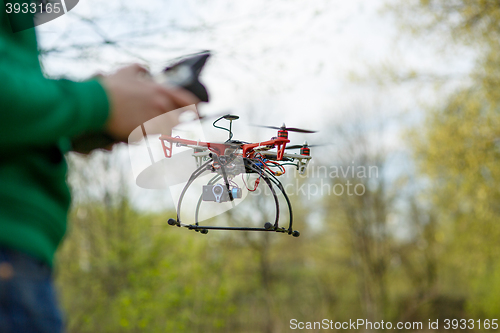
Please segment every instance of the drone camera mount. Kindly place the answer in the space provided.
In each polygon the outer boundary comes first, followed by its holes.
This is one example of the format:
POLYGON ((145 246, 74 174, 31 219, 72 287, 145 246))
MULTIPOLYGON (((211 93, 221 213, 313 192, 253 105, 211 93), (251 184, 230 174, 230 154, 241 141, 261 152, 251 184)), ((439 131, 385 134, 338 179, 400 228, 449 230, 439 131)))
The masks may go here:
POLYGON ((222 184, 218 184, 214 185, 203 185, 202 201, 209 201, 219 203, 230 201, 229 197, 229 191, 230 193, 234 199, 242 199, 242 189, 237 187, 232 187, 228 192, 222 184))

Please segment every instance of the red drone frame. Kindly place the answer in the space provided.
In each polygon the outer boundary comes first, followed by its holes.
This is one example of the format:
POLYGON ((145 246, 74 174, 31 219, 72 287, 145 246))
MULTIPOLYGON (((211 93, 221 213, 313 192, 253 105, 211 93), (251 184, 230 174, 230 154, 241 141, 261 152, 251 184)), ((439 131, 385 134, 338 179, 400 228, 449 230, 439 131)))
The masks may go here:
POLYGON ((280 127, 266 126, 260 126, 279 130, 277 136, 263 142, 249 143, 236 140, 232 140, 232 121, 240 118, 234 115, 226 115, 219 118, 213 123, 214 127, 225 130, 229 132, 229 139, 223 143, 215 143, 190 140, 164 135, 160 136, 162 147, 166 158, 171 158, 174 145, 188 147, 194 149, 193 155, 197 160, 197 168, 192 174, 180 195, 177 207, 177 218, 168 220, 168 224, 180 227, 184 227, 206 234, 210 230, 234 230, 283 232, 298 237, 301 233, 292 229, 293 214, 290 201, 281 183, 276 177, 285 173, 285 165, 294 165, 300 173, 304 173, 308 163, 311 159, 309 146, 307 142, 302 145, 287 146, 290 141, 288 137, 288 132, 314 133, 314 131, 295 128, 287 128, 284 124, 280 127), (202 201, 223 202, 233 201, 242 197, 242 191, 232 179, 236 176, 244 173, 256 173, 259 177, 256 181, 253 189, 246 188, 250 191, 255 191, 261 179, 265 182, 270 189, 276 203, 276 215, 274 223, 266 222, 263 228, 247 227, 238 227, 200 226, 198 222, 198 213, 202 201), (203 192, 199 199, 195 214, 195 224, 185 224, 181 222, 180 209, 184 195, 191 184, 206 171, 216 174, 203 188, 203 192), (274 187, 280 190, 287 203, 289 212, 289 224, 287 228, 279 227, 279 204, 277 195, 274 187), (215 124, 222 119, 230 121, 229 129, 218 126, 215 124), (297 149, 300 148, 300 154, 285 153, 285 149, 297 149), (217 184, 221 179, 223 184, 217 184), (275 172, 273 168, 280 168, 275 172))

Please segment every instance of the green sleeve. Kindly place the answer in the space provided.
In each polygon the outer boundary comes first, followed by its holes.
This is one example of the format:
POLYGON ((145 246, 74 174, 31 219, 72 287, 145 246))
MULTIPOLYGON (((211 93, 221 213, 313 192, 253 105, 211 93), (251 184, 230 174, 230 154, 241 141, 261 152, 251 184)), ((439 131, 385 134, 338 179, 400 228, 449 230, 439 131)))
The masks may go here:
POLYGON ((62 137, 72 138, 85 132, 102 129, 107 119, 109 107, 107 96, 102 86, 96 80, 85 82, 74 82, 66 80, 52 80, 44 78, 42 74, 35 71, 37 70, 26 71, 6 63, 0 60, 0 76, 2 80, 0 87, 0 150, 27 146, 52 144, 62 137))
MULTIPOLYGON (((85 133, 102 130, 108 116, 110 107, 105 90, 97 80, 82 82, 75 82, 67 80, 55 80, 44 78, 38 60, 38 53, 34 29, 30 29, 17 33, 13 33, 8 24, 6 14, 0 12, 0 153, 26 147, 53 145, 64 137, 72 139, 85 133)), ((1 1, 0 9, 4 7, 1 1)))

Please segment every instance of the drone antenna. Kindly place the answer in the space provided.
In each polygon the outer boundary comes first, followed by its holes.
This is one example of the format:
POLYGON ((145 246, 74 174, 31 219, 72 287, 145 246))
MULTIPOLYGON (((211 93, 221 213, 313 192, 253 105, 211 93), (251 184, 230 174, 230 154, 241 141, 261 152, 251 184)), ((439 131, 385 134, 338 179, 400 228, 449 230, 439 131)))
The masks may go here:
POLYGON ((228 131, 229 132, 229 136, 228 141, 232 139, 233 135, 232 130, 232 121, 235 120, 239 119, 239 116, 235 115, 228 114, 223 116, 222 116, 213 122, 213 126, 216 128, 228 131), (229 129, 222 127, 216 125, 217 122, 221 120, 221 119, 225 119, 229 121, 229 129))
POLYGON ((230 118, 229 123, 230 121, 229 128, 229 136, 228 140, 231 140, 233 136, 232 129, 232 121, 230 118))

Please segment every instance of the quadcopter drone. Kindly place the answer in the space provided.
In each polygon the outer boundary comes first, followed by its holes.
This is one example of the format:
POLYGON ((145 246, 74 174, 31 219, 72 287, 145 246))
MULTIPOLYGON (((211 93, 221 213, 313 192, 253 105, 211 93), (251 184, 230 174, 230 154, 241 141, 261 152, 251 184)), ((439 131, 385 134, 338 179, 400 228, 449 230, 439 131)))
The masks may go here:
POLYGON ((290 141, 288 137, 288 132, 315 133, 308 130, 288 127, 261 126, 267 128, 278 129, 277 137, 272 137, 270 140, 256 143, 251 143, 233 140, 232 122, 240 118, 236 115, 227 114, 214 121, 213 126, 229 132, 229 139, 223 143, 218 143, 195 141, 164 135, 159 136, 166 159, 172 157, 173 146, 192 148, 197 167, 185 185, 180 195, 177 206, 177 219, 168 219, 168 225, 183 227, 206 234, 210 230, 276 231, 297 237, 301 234, 293 228, 293 217, 291 204, 283 186, 277 178, 286 172, 285 166, 294 165, 300 174, 304 173, 311 158, 309 144, 286 146, 290 141), (274 198, 276 209, 275 223, 266 222, 263 227, 200 226, 198 220, 200 206, 203 201, 220 203, 233 201, 242 198, 242 189, 232 180, 239 174, 253 174, 258 176, 252 188, 245 183, 248 191, 255 191, 262 180, 268 186, 274 198), (187 190, 195 180, 207 172, 214 174, 211 180, 204 187, 196 207, 194 224, 182 224, 181 213, 182 201, 187 190), (275 187, 280 191, 287 203, 289 214, 289 222, 287 228, 279 226, 280 207, 275 187), (229 128, 221 127, 216 124, 223 119, 229 121, 229 128), (300 153, 296 154, 285 152, 286 149, 300 149, 300 153))
MULTIPOLYGON (((278 177, 286 173, 285 166, 294 165, 300 174, 304 173, 311 158, 310 147, 314 146, 309 144, 287 146, 290 141, 288 137, 288 132, 312 133, 316 132, 303 129, 286 127, 284 123, 281 127, 267 126, 260 126, 278 130, 277 136, 263 142, 250 143, 237 140, 233 140, 232 122, 240 118, 236 115, 227 114, 220 117, 213 122, 214 127, 229 132, 229 138, 223 143, 204 142, 184 139, 167 135, 160 135, 163 152, 166 158, 172 158, 173 146, 192 148, 196 164, 196 170, 191 174, 178 199, 176 219, 170 218, 168 224, 174 226, 183 227, 206 234, 211 230, 273 231, 298 237, 300 233, 293 229, 293 217, 291 204, 288 196, 278 177), (219 203, 230 202, 234 204, 234 200, 241 199, 243 192, 234 180, 237 175, 254 174, 258 176, 252 187, 248 186, 243 177, 243 182, 250 192, 255 191, 262 180, 270 190, 274 199, 276 210, 274 223, 266 222, 263 227, 203 226, 199 224, 199 212, 202 202, 212 202, 219 203), (207 172, 211 172, 213 176, 203 188, 195 210, 195 224, 183 224, 181 217, 181 206, 186 192, 193 182, 207 172), (280 206, 276 187, 288 203, 289 219, 288 227, 279 226, 280 212, 280 206), (229 121, 228 128, 216 125, 221 120, 229 121), (284 150, 300 149, 299 154, 288 153, 284 150)), ((158 82, 181 87, 190 91, 202 101, 208 102, 208 94, 203 84, 199 82, 199 75, 207 59, 210 55, 209 50, 185 58, 171 66, 166 68, 158 78, 158 82)), ((149 168, 145 169, 139 177, 144 176, 155 169, 158 164, 154 164, 149 168)), ((146 132, 143 125, 142 130, 146 138, 146 132)), ((151 150, 150 156, 153 163, 151 150)))

